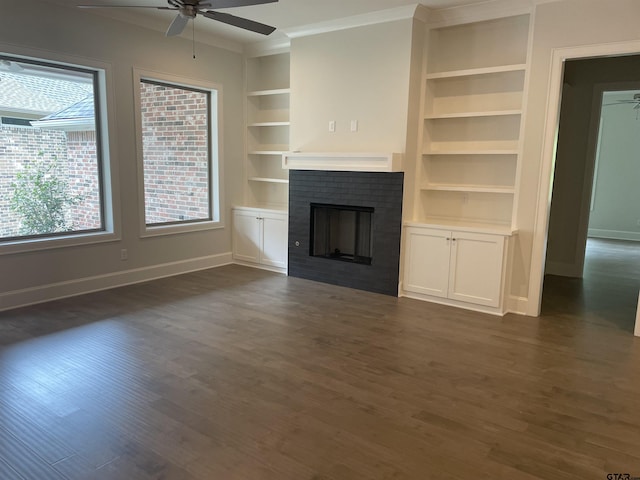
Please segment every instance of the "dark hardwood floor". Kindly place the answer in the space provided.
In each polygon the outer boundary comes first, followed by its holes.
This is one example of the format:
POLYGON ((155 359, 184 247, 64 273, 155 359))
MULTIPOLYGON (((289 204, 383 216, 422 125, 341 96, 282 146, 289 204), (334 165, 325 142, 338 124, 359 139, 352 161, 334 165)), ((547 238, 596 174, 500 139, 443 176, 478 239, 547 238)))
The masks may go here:
MULTIPOLYGON (((585 309, 572 313, 553 288, 540 319, 509 315, 502 318, 411 300, 341 288, 237 266, 230 266, 0 313, 0 479, 53 480, 61 479, 292 480, 386 479, 607 479, 607 473, 624 472, 640 477, 640 342, 618 320, 608 321, 608 298, 596 317, 585 309)), ((582 302, 597 302, 599 297, 589 290, 582 302)))
POLYGON ((571 278, 547 275, 544 282, 542 311, 543 315, 555 315, 564 318, 573 318, 578 322, 593 322, 618 328, 632 333, 634 329, 636 311, 640 286, 640 242, 588 238, 583 278, 571 278))

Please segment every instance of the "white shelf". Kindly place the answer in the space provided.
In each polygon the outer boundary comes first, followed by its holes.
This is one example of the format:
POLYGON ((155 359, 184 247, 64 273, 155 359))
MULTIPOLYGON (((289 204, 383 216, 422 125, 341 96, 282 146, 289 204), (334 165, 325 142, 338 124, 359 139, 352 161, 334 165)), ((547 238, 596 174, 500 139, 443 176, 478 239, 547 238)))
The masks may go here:
POLYGON ((518 230, 507 224, 483 222, 478 222, 442 217, 429 217, 419 222, 404 222, 404 226, 411 227, 415 227, 430 228, 446 230, 455 229, 459 231, 475 232, 482 233, 511 236, 518 233, 518 230))
POLYGON ((277 178, 264 177, 249 177, 248 179, 249 181, 271 183, 288 184, 290 180, 277 178))
POLYGON ((281 155, 288 152, 288 145, 281 144, 279 145, 271 145, 263 144, 261 145, 256 145, 252 146, 248 153, 255 155, 281 155))
POLYGON ((458 77, 472 76, 492 74, 527 70, 526 69, 526 64, 514 64, 510 65, 506 65, 487 67, 468 69, 451 71, 432 73, 426 74, 426 79, 429 80, 444 79, 458 77))
POLYGON ((264 96, 279 95, 290 94, 290 89, 288 88, 281 88, 279 89, 259 90, 248 92, 247 95, 248 97, 259 96, 264 96))
POLYGON ((248 212, 253 212, 257 210, 265 211, 263 212, 268 213, 287 213, 287 207, 279 204, 273 204, 264 203, 260 204, 256 204, 253 206, 239 205, 235 205, 231 208, 234 210, 238 210, 248 212))
POLYGON ((425 120, 449 119, 462 118, 495 117, 496 116, 506 116, 521 115, 523 110, 515 109, 513 110, 482 111, 473 111, 453 113, 435 114, 429 114, 425 116, 425 120))
POLYGON ((289 126, 291 122, 287 121, 272 121, 270 122, 257 122, 248 124, 248 127, 272 127, 285 126, 289 126))
POLYGON ((423 151, 423 155, 516 155, 519 153, 517 149, 456 149, 446 150, 427 150, 423 151))
POLYGON ((491 193, 512 194, 516 191, 513 187, 501 186, 490 186, 455 184, 424 184, 420 190, 443 191, 475 193, 491 193))
POLYGON ((289 151, 289 128, 290 90, 289 86, 290 68, 290 57, 288 52, 271 50, 246 59, 246 93, 245 100, 246 138, 247 148, 245 162, 245 188, 244 201, 246 205, 280 211, 286 211, 288 206, 288 172, 282 169, 282 155, 289 151))

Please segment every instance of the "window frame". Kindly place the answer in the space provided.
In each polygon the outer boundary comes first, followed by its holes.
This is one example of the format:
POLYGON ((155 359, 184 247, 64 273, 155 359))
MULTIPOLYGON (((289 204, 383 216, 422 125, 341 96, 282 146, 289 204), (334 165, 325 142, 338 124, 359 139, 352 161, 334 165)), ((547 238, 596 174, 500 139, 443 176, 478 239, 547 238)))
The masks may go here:
POLYGON ((117 241, 121 239, 117 176, 116 162, 111 154, 115 149, 113 143, 115 135, 112 127, 115 123, 113 116, 115 109, 113 105, 113 79, 111 65, 96 60, 60 55, 47 55, 46 52, 20 48, 0 43, 0 55, 4 59, 14 59, 18 62, 30 63, 64 69, 89 73, 93 75, 96 138, 96 152, 98 164, 98 180, 100 184, 100 196, 101 228, 74 232, 56 232, 45 235, 13 237, 5 240, 0 239, 0 255, 39 251, 117 241))
POLYGON ((216 83, 135 68, 133 68, 133 79, 136 141, 136 149, 138 180, 138 192, 139 234, 141 238, 185 233, 216 229, 224 227, 221 216, 223 209, 223 196, 221 190, 222 165, 220 160, 222 136, 221 128, 222 122, 222 87, 216 83), (156 84, 207 92, 209 96, 209 122, 207 131, 209 138, 208 166, 209 176, 209 211, 212 219, 202 220, 189 220, 159 224, 146 224, 146 220, 144 180, 144 156, 140 84, 144 81, 156 84))

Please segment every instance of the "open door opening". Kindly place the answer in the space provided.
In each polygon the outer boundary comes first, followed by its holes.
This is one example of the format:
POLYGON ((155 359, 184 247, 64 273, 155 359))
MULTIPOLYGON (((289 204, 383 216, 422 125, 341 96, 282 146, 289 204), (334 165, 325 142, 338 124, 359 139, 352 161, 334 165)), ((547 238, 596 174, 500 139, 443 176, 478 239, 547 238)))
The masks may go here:
POLYGON ((640 202, 640 159, 637 154, 640 149, 640 55, 602 58, 570 60, 565 63, 552 197, 549 219, 549 230, 542 300, 542 313, 578 314, 588 321, 614 323, 620 329, 634 332, 640 281, 640 213, 636 207, 640 202))

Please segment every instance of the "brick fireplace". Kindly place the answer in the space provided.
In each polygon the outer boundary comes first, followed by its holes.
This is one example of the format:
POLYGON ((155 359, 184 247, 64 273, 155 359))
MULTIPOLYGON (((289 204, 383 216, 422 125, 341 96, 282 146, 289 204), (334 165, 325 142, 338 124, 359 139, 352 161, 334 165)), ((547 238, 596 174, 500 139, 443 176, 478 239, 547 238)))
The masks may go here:
MULTIPOLYGON (((327 170, 291 170, 289 178, 289 221, 288 274, 297 277, 379 293, 397 296, 398 286, 402 216, 403 172, 393 172, 331 171, 327 170), (311 239, 314 222, 312 214, 312 205, 319 205, 359 212, 370 212, 370 220, 364 222, 370 230, 370 262, 336 261, 334 257, 346 255, 319 255, 312 250, 311 239)), ((349 228, 343 226, 336 235, 349 238, 349 228)))

